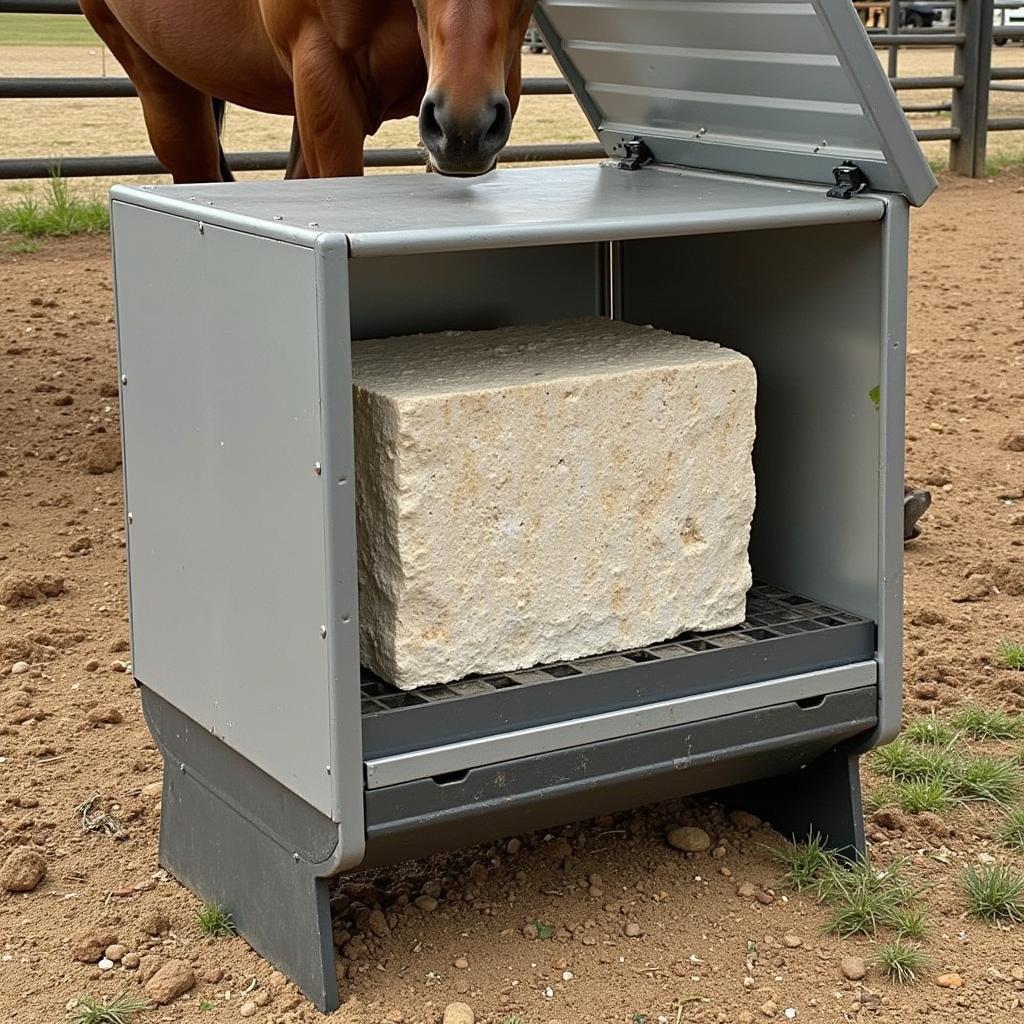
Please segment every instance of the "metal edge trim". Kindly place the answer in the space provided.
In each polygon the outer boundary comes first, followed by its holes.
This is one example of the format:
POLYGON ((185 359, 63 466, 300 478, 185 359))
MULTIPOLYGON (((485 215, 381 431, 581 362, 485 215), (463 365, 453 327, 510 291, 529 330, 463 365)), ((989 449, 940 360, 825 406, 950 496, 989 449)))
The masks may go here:
POLYGON ((878 666, 874 660, 696 695, 513 731, 371 760, 365 763, 367 788, 372 790, 530 756, 685 724, 877 684, 878 666))

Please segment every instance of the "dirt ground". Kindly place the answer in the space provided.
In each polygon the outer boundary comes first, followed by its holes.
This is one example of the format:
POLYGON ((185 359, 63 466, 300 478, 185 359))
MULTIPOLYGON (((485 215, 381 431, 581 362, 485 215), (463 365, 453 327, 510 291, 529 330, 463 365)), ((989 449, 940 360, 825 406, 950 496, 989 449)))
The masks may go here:
MULTIPOLYGON (((140 992, 140 978, 160 962, 180 958, 196 977, 192 990, 137 1020, 192 1023, 252 1016, 262 1024, 320 1021, 320 1015, 239 938, 204 939, 196 924, 197 901, 160 869, 157 859, 159 758, 144 725, 129 667, 116 375, 108 242, 103 237, 51 241, 33 255, 0 255, 0 851, 35 849, 46 862, 47 876, 33 892, 0 894, 0 1020, 17 1024, 63 1021, 76 996, 140 992), (95 960, 108 942, 121 961, 102 971, 95 960), (92 938, 92 964, 73 958, 92 938)), ((884 810, 869 817, 868 832, 876 864, 904 858, 913 879, 926 884, 928 970, 917 987, 894 987, 873 967, 862 981, 848 981, 838 969, 842 956, 871 957, 876 940, 825 936, 826 909, 785 889, 765 845, 778 841, 768 827, 730 820, 721 808, 687 801, 411 864, 340 887, 335 931, 348 999, 334 1019, 359 1024, 437 1024, 447 1003, 464 1000, 484 1024, 640 1024, 794 1019, 824 1024, 865 1018, 904 1024, 929 1016, 978 1024, 1024 1021, 1024 931, 969 920, 956 882, 963 865, 991 860, 1024 866, 992 837, 1001 814, 976 806, 939 817, 884 810), (681 822, 708 831, 715 852, 682 855, 665 842, 666 829, 681 822), (963 979, 961 988, 939 988, 934 978, 952 971, 963 979)), ((1024 422, 1024 173, 1010 171, 987 183, 945 179, 938 195, 914 216, 911 272, 908 476, 936 494, 923 537, 907 550, 906 707, 910 718, 977 700, 1011 710, 1024 710, 1024 674, 995 667, 996 642, 1024 635, 1024 456, 999 444, 1024 422)), ((868 790, 879 781, 865 768, 868 790)))
MULTIPOLYGON (((0 153, 8 157, 93 155, 105 153, 142 154, 150 152, 140 108, 135 99, 51 100, 4 100, 0 106, 0 153)), ((105 47, 24 45, 4 46, 0 41, 0 67, 5 75, 120 76, 122 71, 105 47)), ((589 141, 594 137, 576 101, 570 96, 526 97, 513 126, 511 144, 589 141)), ((224 138, 227 151, 287 150, 290 137, 291 119, 231 107, 226 120, 224 138)), ((917 48, 900 52, 898 70, 901 76, 914 77, 952 74, 954 51, 948 48, 917 48)), ((413 147, 417 141, 415 119, 387 123, 368 143, 369 148, 413 147)), ((993 132, 989 138, 988 158, 1000 162, 1024 158, 1024 132, 993 132)), ((1020 92, 992 91, 990 101, 991 117, 1020 116, 1024 107, 1020 92)), ((559 73, 548 55, 524 55, 524 73, 530 77, 548 77, 559 73)), ((949 102, 949 90, 904 91, 900 96, 905 104, 926 105, 949 102)), ((993 67, 1024 66, 1024 47, 1009 45, 993 50, 993 67)), ((912 114, 911 121, 918 128, 948 126, 949 113, 912 114)), ((941 165, 948 153, 947 142, 928 142, 923 147, 930 160, 941 165)), ((114 179, 94 179, 79 186, 101 196, 114 179)), ((2 183, 0 191, 23 187, 23 183, 2 183)), ((279 177, 270 171, 257 177, 279 177)), ((156 176, 139 181, 162 181, 156 176)), ((887 51, 877 51, 883 62, 887 51)))

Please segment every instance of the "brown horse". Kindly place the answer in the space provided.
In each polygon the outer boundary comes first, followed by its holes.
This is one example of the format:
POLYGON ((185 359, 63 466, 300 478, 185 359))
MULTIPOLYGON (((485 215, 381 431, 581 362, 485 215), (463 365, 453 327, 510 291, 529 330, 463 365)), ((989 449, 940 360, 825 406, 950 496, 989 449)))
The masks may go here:
POLYGON ((419 114, 420 135, 433 168, 442 174, 475 175, 490 170, 508 137, 521 88, 521 44, 536 0, 79 0, 83 13, 123 66, 138 90, 153 151, 177 182, 215 181, 225 177, 213 97, 264 112, 295 115, 302 153, 290 173, 317 177, 362 174, 364 142, 385 120, 419 114))

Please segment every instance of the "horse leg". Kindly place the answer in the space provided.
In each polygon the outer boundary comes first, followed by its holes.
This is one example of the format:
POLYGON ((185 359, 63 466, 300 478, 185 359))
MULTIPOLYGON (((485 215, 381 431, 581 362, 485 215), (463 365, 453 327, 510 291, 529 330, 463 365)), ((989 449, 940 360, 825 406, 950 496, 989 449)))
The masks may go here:
POLYGON ((293 122, 288 160, 285 173, 285 180, 305 178, 309 177, 303 156, 297 118, 293 122))
POLYGON ((176 77, 155 61, 130 37, 103 0, 81 0, 80 7, 94 29, 125 69, 139 94, 150 141, 155 154, 177 183, 221 181, 221 154, 215 113, 211 98, 176 77))
POLYGON ((301 157, 309 177, 359 176, 363 174, 363 149, 366 135, 364 105, 361 89, 354 71, 326 34, 316 31, 307 31, 292 51, 292 76, 295 94, 296 118, 301 146, 301 157))

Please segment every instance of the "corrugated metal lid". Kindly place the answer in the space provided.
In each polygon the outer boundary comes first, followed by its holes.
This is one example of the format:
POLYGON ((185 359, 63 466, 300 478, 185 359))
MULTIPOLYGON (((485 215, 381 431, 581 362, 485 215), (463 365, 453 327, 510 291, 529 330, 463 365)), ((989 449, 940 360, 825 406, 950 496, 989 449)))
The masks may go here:
POLYGON ((833 168, 847 160, 859 165, 873 190, 902 193, 915 205, 923 204, 937 184, 883 71, 850 0, 540 0, 536 18, 554 56, 610 155, 622 141, 640 136, 660 163, 797 181, 833 183, 833 168))

